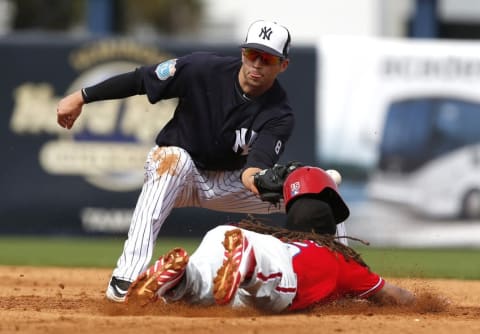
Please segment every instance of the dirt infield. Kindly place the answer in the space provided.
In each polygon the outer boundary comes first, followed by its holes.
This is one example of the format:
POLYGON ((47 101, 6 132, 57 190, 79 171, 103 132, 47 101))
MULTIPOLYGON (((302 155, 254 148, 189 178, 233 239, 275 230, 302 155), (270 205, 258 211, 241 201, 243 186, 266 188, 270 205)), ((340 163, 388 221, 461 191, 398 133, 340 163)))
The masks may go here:
POLYGON ((364 302, 344 302, 326 306, 319 306, 307 312, 279 315, 265 315, 251 310, 235 311, 219 307, 200 308, 183 305, 157 305, 141 309, 110 303, 104 299, 104 291, 111 271, 106 269, 14 267, 4 266, 0 268, 1 287, 0 292, 0 333, 11 333, 121 333, 226 333, 230 334, 263 333, 332 333, 353 332, 358 334, 367 333, 480 333, 480 281, 431 280, 417 279, 392 279, 391 281, 416 292, 419 297, 417 305, 409 307, 380 307, 364 302))

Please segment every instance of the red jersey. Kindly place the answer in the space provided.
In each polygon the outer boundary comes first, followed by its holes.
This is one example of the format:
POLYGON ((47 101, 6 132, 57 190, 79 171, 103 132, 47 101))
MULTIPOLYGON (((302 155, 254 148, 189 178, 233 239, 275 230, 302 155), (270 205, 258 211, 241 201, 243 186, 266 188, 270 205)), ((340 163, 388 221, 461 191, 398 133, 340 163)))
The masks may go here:
POLYGON ((317 303, 325 302, 335 300, 346 296, 353 297, 366 298, 380 290, 385 283, 382 278, 365 267, 352 260, 347 261, 342 254, 331 251, 327 248, 319 245, 313 241, 296 242, 289 243, 293 255, 292 259, 293 269, 297 276, 297 293, 289 309, 294 310, 302 309, 317 303))

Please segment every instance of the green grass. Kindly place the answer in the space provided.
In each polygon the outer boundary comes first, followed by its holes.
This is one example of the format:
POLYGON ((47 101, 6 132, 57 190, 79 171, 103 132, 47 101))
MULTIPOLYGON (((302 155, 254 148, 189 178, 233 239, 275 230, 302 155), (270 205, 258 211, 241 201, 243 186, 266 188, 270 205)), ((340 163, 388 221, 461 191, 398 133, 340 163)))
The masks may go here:
MULTIPOLYGON (((0 265, 60 266, 65 267, 100 267, 113 268, 122 250, 124 241, 124 237, 112 238, 71 238, 49 237, 0 237, 0 265)), ((480 280, 480 249, 408 249, 374 248, 359 246, 356 249, 375 272, 387 277, 451 278, 462 279, 480 280)), ((163 237, 158 240, 154 253, 154 259, 172 248, 182 246, 191 254, 199 244, 200 239, 174 238, 167 238, 163 237)))
MULTIPOLYGON (((123 249, 124 238, 87 238, 39 237, 0 237, 0 265, 21 265, 44 266, 81 267, 114 267, 117 260, 123 249)), ((175 247, 181 246, 191 253, 197 247, 199 240, 193 239, 171 238, 159 238, 154 253, 155 258, 175 247)))
POLYGON ((478 280, 480 279, 480 249, 400 249, 382 248, 354 247, 369 265, 372 270, 386 277, 412 277, 435 278, 448 278, 478 280))

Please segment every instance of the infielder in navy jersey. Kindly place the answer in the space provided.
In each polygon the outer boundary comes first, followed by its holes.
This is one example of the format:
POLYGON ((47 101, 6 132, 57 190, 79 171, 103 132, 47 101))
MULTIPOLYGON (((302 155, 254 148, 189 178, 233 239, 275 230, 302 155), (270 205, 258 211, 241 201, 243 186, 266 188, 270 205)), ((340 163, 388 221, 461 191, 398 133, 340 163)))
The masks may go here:
POLYGON ((290 33, 286 28, 274 22, 256 21, 249 28, 245 42, 241 46, 241 58, 223 57, 210 53, 198 52, 150 66, 140 67, 131 72, 118 75, 90 87, 86 87, 67 96, 60 101, 57 108, 57 122, 61 126, 70 130, 81 113, 84 104, 96 101, 122 98, 145 93, 151 103, 170 98, 178 98, 179 102, 173 117, 160 132, 156 139, 156 144, 149 153, 145 166, 145 180, 134 213, 123 251, 114 270, 106 292, 107 299, 123 303, 129 286, 149 265, 157 236, 165 220, 175 207, 202 207, 218 211, 259 214, 284 212, 283 206, 275 207, 260 200, 252 177, 263 169, 272 167, 279 159, 292 132, 294 124, 294 117, 285 92, 276 77, 286 70, 289 64, 290 33))

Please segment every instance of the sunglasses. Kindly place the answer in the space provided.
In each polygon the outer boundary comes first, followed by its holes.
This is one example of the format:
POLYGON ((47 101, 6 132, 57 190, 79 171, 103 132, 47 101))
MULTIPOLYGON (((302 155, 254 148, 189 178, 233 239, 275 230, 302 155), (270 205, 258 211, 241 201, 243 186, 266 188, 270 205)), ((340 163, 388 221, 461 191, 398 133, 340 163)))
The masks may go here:
POLYGON ((257 58, 260 58, 262 63, 265 65, 275 65, 280 64, 283 59, 283 58, 253 49, 248 48, 244 48, 243 50, 243 54, 248 60, 252 62, 256 61, 257 58))

